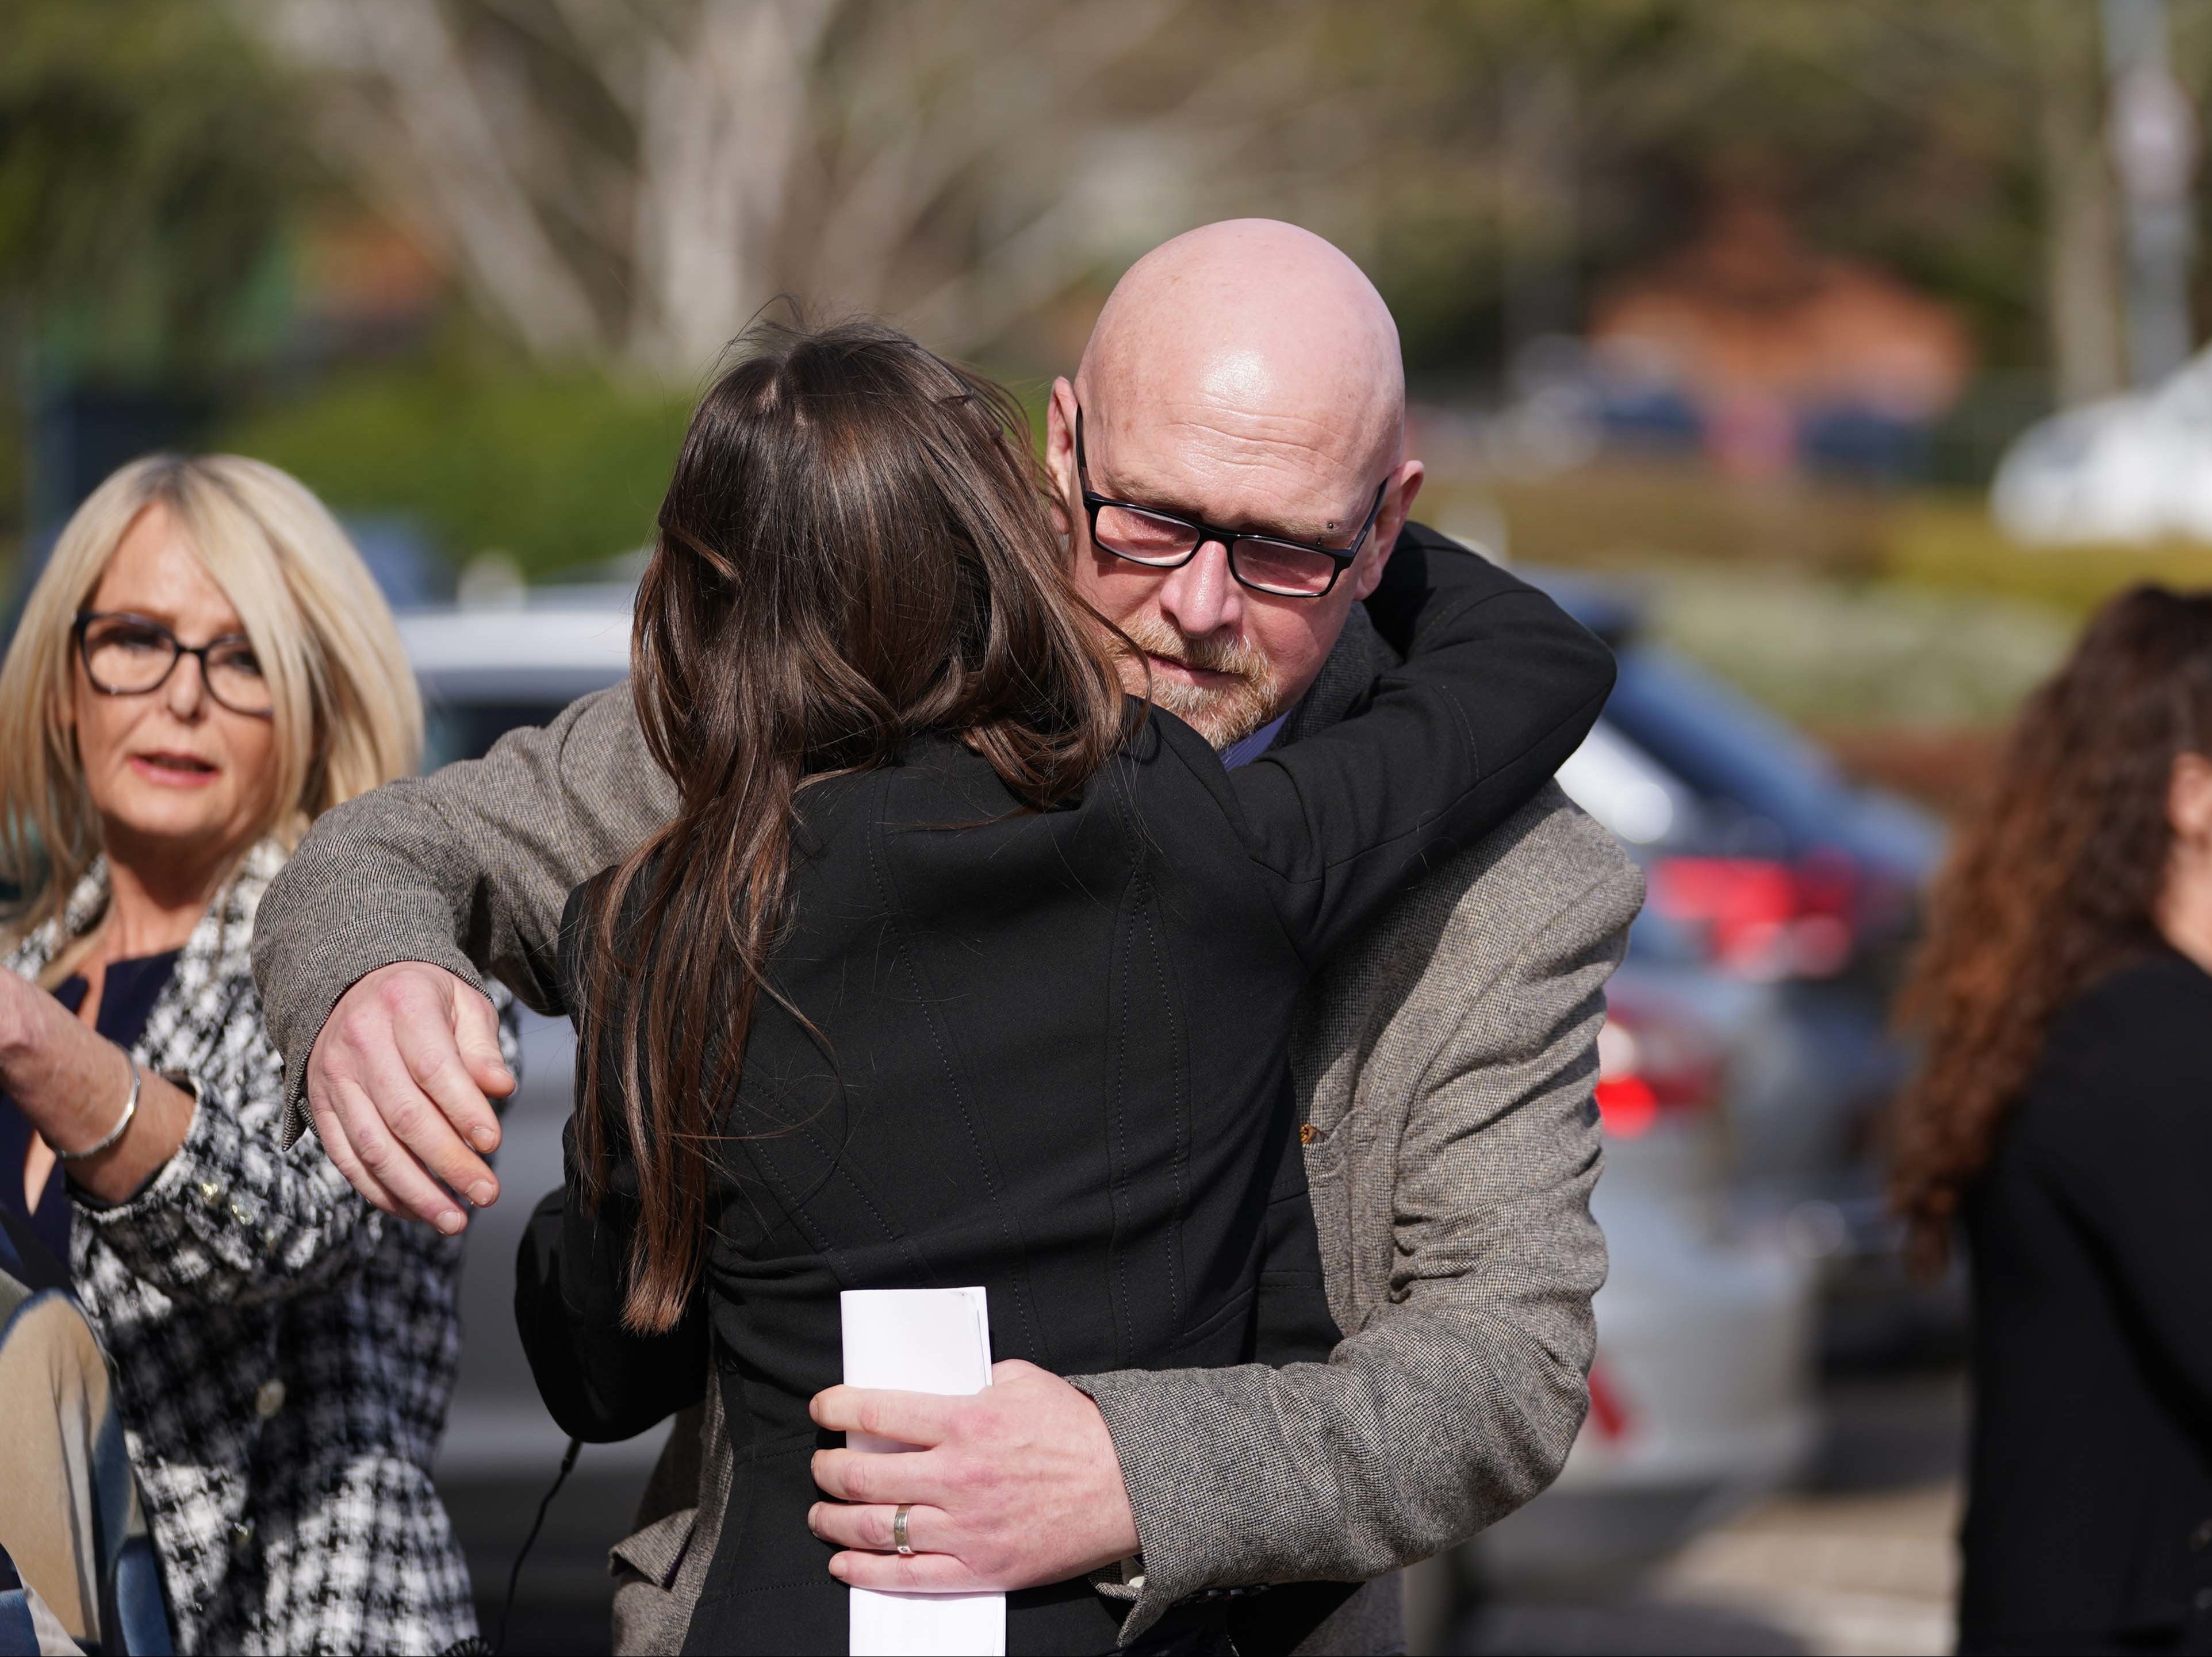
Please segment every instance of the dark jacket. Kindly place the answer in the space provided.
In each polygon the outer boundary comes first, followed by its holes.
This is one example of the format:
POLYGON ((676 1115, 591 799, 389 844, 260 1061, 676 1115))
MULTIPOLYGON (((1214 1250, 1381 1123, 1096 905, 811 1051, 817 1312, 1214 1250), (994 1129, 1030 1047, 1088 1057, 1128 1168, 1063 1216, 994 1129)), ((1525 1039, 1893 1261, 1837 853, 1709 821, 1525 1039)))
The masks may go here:
MULTIPOLYGON (((989 1290, 994 1353, 1066 1372, 1325 1359, 1334 1343, 1307 1205, 1285 1049, 1291 1006, 1313 969, 1422 869, 1494 826, 1531 795, 1586 733, 1612 681, 1606 652, 1538 593, 1469 555, 1400 555, 1370 611, 1412 650, 1359 716, 1233 774, 1180 721, 1158 715, 1068 809, 1022 814, 984 762, 951 740, 918 742, 901 762, 806 792, 790 927, 769 976, 820 1037, 764 997, 758 1007, 712 1205, 714 1231, 698 1312, 669 1338, 640 1343, 617 1326, 631 1171, 621 1166, 596 1222, 574 1200, 539 1212, 519 1266, 518 1308, 534 1371, 557 1420, 586 1438, 627 1436, 696 1397, 711 1341, 738 1465, 729 1513, 687 1649, 844 1650, 845 1592, 823 1569, 829 1550, 806 1533, 812 1393, 840 1379, 839 1289, 983 1284, 989 1290)), ((1009 1652, 1106 1650, 1116 1633, 1112 1609, 1080 1581, 1011 1596, 1009 1652)), ((1249 1648, 1287 1648, 1341 1593, 1260 1595, 1271 1625, 1249 1648)), ((586 904, 572 901, 562 970, 574 985, 586 904)))
POLYGON ((2212 978, 2179 954, 2163 950, 2097 983, 2055 1020, 2041 1061, 1965 1207, 1975 1292, 1973 1430, 1960 1612, 1961 1650, 2212 1649, 2212 978))

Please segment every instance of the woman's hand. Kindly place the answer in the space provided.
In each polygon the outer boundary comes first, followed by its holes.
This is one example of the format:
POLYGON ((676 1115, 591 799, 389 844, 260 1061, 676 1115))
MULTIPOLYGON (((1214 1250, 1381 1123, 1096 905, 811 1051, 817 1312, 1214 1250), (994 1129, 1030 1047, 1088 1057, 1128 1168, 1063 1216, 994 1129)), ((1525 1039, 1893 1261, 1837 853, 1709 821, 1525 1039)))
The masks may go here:
MULTIPOLYGON (((131 1093, 131 1061, 122 1050, 83 1024, 49 994, 14 972, 0 971, 0 1083, 50 1147, 64 1153, 97 1144, 117 1126, 131 1093)), ((73 1181, 104 1202, 120 1202, 133 1194, 173 1155, 191 1124, 195 1106, 191 1096, 153 1072, 144 1072, 138 1106, 126 1132, 98 1156, 67 1164, 73 1181)))

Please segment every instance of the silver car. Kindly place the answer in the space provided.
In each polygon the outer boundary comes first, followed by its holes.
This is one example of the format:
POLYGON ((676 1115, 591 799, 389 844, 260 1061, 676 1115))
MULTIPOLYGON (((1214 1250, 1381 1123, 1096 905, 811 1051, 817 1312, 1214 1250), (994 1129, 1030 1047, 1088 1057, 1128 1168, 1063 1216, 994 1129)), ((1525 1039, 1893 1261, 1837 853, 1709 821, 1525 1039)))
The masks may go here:
MULTIPOLYGON (((471 1217, 462 1288, 464 1355, 435 1477, 470 1562, 481 1625, 488 1639, 497 1636, 510 1570, 567 1443, 541 1402, 520 1345, 512 1307, 514 1266, 521 1232, 535 1201, 562 1183, 561 1130, 571 1109, 574 1043, 569 1023, 524 1010, 521 1021, 522 1083, 503 1111, 503 1143, 495 1159, 503 1193, 498 1204, 471 1217)), ((619 683, 628 672, 631 590, 627 584, 540 588, 519 605, 401 612, 399 630, 424 694, 428 719, 425 768, 479 756, 507 729, 545 724, 575 698, 619 683)), ((519 1587, 506 1648, 549 1653, 598 1653, 609 1649, 611 1593, 605 1551, 627 1531, 665 1429, 619 1445, 586 1447, 533 1548, 519 1587)))

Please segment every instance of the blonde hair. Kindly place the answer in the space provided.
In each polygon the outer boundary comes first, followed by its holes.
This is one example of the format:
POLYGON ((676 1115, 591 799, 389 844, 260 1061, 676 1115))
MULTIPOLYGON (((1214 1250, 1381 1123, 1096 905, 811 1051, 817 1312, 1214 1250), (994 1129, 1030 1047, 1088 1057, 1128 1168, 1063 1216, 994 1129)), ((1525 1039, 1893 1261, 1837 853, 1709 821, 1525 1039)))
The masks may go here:
POLYGON ((416 768, 424 731, 421 700, 389 608, 346 534, 310 489, 281 470, 244 457, 155 455, 129 464, 108 477, 70 518, 30 596, 0 672, 0 875, 22 895, 5 936, 16 940, 58 914, 101 849, 101 827, 85 785, 70 720, 75 617, 94 594, 116 549, 142 512, 156 504, 169 511, 206 570, 236 609, 271 691, 276 776, 268 816, 246 844, 274 836, 289 852, 321 811, 416 768))

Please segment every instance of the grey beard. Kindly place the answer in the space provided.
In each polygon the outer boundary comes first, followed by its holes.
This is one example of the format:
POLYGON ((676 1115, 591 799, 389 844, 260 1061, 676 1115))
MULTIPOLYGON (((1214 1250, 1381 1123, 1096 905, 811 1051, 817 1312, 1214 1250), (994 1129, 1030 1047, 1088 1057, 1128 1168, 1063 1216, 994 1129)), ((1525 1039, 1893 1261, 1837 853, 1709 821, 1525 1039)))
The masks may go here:
POLYGON ((1218 751, 1228 748, 1267 724, 1277 714, 1273 683, 1263 685, 1242 677, 1228 686, 1207 689, 1170 682, 1156 674, 1152 677, 1152 698, 1155 705, 1189 724, 1218 751))

